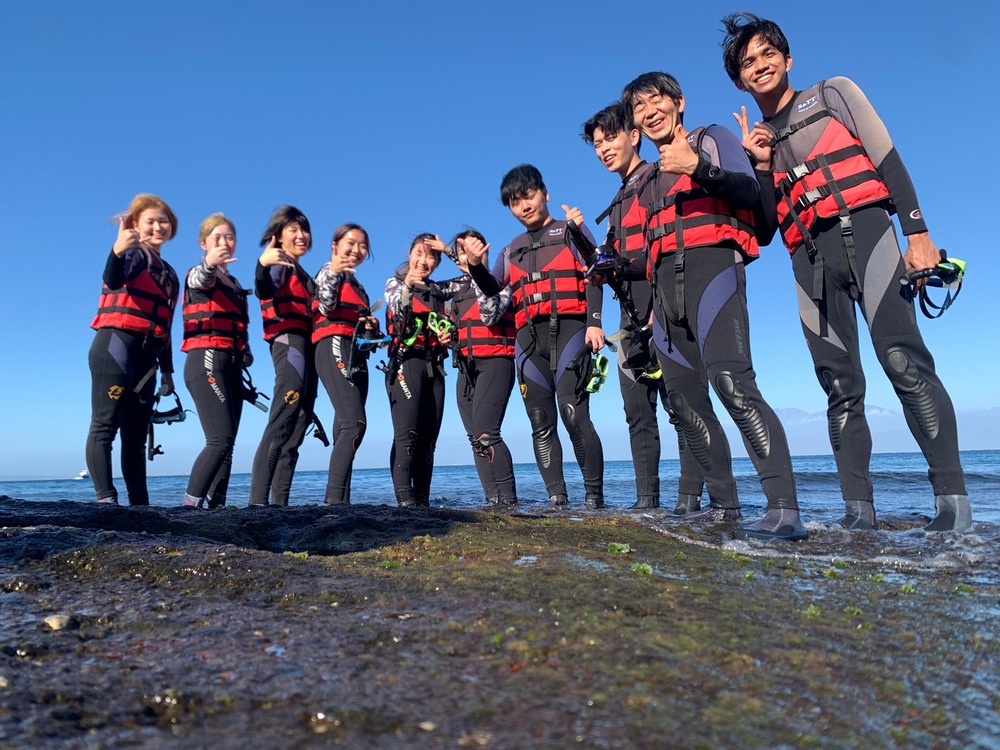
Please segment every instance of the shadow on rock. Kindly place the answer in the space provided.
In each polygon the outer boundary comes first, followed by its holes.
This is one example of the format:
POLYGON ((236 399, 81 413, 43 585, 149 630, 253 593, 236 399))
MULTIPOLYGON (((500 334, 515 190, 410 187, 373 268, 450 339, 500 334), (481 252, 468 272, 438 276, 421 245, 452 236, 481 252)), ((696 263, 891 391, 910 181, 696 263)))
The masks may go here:
POLYGON ((31 502, 0 495, 0 563, 10 564, 25 560, 38 560, 56 554, 108 541, 121 534, 139 534, 196 540, 275 552, 307 553, 311 555, 335 555, 369 550, 420 537, 446 535, 454 523, 474 523, 478 516, 473 512, 423 508, 406 510, 385 506, 224 508, 213 512, 181 508, 106 506, 68 501, 31 502))

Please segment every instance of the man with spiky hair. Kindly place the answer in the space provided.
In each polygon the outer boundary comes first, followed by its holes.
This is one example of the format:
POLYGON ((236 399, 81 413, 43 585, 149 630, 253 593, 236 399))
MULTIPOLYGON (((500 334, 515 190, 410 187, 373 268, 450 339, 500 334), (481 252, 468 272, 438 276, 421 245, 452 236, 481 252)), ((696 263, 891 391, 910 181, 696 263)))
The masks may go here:
POLYGON ((776 23, 746 12, 724 18, 723 66, 738 89, 752 95, 765 119, 751 128, 745 106, 736 117, 744 136, 743 144, 770 189, 762 191, 762 202, 771 205, 772 226, 761 230, 762 240, 768 243, 778 229, 789 251, 797 284, 801 321, 819 381, 828 397, 829 431, 846 507, 843 525, 850 529, 874 529, 875 517, 870 468, 872 442, 864 406, 866 384, 861 362, 855 304, 860 308, 870 331, 875 352, 901 402, 908 426, 930 466, 929 477, 935 492, 936 515, 926 530, 970 532, 973 521, 960 460, 954 408, 917 326, 911 288, 897 283, 905 273, 934 268, 944 257, 930 237, 912 182, 883 122, 858 86, 846 77, 832 78, 799 92, 792 87, 788 75, 793 65, 788 40, 776 23), (896 213, 909 247, 902 257, 891 214, 896 213))

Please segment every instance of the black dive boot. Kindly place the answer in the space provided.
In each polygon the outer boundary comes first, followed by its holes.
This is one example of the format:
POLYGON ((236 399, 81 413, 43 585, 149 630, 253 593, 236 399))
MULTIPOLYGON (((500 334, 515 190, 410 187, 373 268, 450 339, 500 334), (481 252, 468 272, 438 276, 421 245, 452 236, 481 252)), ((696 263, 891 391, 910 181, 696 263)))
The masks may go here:
POLYGON ((568 506, 568 499, 566 495, 561 493, 557 493, 550 497, 550 502, 551 506, 555 507, 568 506))
POLYGON ((845 503, 845 517, 839 522, 842 527, 850 531, 856 531, 871 530, 875 529, 876 521, 873 502, 869 500, 847 500, 845 503))
POLYGON ((795 541, 807 539, 808 535, 802 523, 799 510, 784 508, 773 508, 768 510, 764 517, 755 522, 746 525, 737 531, 737 538, 754 538, 768 540, 784 540, 795 541))
POLYGON ((922 529, 926 531, 954 531, 960 533, 968 533, 972 531, 973 525, 971 507, 967 495, 940 495, 935 498, 935 504, 937 513, 934 519, 922 529))
POLYGON ((591 510, 602 509, 605 503, 603 496, 595 495, 588 495, 585 499, 585 507, 591 510))
POLYGON ((660 507, 660 501, 658 497, 645 495, 643 496, 639 496, 636 502, 631 507, 631 509, 636 510, 655 509, 660 507))
POLYGON ((697 512, 701 510, 701 496, 699 495, 680 493, 678 499, 676 506, 673 511, 673 515, 679 516, 697 512))

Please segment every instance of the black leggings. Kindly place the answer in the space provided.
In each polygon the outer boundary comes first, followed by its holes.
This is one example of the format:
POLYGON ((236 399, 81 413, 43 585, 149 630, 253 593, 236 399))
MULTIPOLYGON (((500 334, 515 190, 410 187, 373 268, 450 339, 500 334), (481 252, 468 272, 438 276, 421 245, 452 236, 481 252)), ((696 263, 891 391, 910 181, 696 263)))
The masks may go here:
POLYGON ((291 485, 298 457, 298 452, 309 426, 316 396, 318 383, 313 362, 313 348, 308 338, 300 334, 283 334, 269 344, 275 371, 274 395, 271 404, 268 422, 253 462, 249 505, 267 505, 269 496, 271 504, 284 506, 288 504, 291 485))
POLYGON ((505 357, 482 357, 463 363, 459 370, 456 392, 459 412, 473 450, 474 462, 488 502, 512 502, 516 500, 516 486, 511 454, 501 435, 501 428, 515 379, 513 359, 505 357))
POLYGON ((104 328, 98 330, 89 353, 89 362, 92 378, 92 418, 86 445, 86 464, 99 500, 117 500, 118 494, 112 479, 111 458, 112 446, 117 432, 121 431, 121 469, 130 505, 149 505, 146 477, 146 438, 154 403, 157 360, 160 343, 141 335, 115 329, 104 328))
POLYGON ((443 368, 437 363, 428 363, 423 352, 416 351, 404 357, 395 376, 386 380, 394 432, 394 439, 390 454, 390 465, 397 502, 402 506, 429 505, 434 456, 443 416, 445 389, 443 368))
POLYGON ((232 466, 232 455, 243 409, 242 386, 242 353, 218 349, 196 349, 188 352, 184 373, 185 383, 193 399, 205 436, 206 444, 194 463, 187 488, 188 499, 197 500, 200 507, 204 500, 210 508, 223 506, 226 502, 232 466))
MULTIPOLYGON (((967 494, 959 453, 956 420, 951 399, 937 375, 932 356, 922 340, 909 290, 897 282, 905 270, 892 220, 882 207, 872 206, 852 212, 858 304, 869 328, 874 350, 901 403, 910 430, 930 466, 929 477, 936 495, 967 494)), ((792 262, 798 289, 802 327, 820 384, 828 396, 829 433, 845 500, 873 500, 870 467, 872 440, 865 414, 866 381, 862 368, 854 301, 850 295, 851 269, 837 225, 818 234, 815 241, 824 268, 821 301, 812 300, 814 265, 804 248, 793 253, 792 262)))
POLYGON ((751 358, 746 299, 745 267, 732 249, 723 247, 701 247, 686 251, 683 288, 686 317, 680 320, 674 309, 678 274, 673 253, 657 264, 654 342, 663 372, 669 403, 690 449, 702 467, 713 504, 731 509, 739 506, 728 441, 710 402, 709 383, 737 426, 760 480, 770 508, 798 509, 797 496, 785 431, 771 407, 765 402, 758 389, 751 358))
POLYGON ((588 360, 590 351, 585 342, 585 322, 578 318, 559 318, 555 348, 555 362, 550 362, 550 324, 547 318, 518 329, 516 340, 516 361, 525 409, 532 427, 533 446, 537 465, 550 497, 567 494, 563 468, 562 447, 556 431, 560 416, 569 435, 577 462, 583 475, 586 497, 603 499, 603 474, 604 464, 602 444, 591 420, 589 409, 589 394, 585 389, 588 368, 573 369, 574 364, 588 360))
POLYGON ((353 361, 350 356, 352 343, 351 337, 333 336, 322 340, 316 344, 316 369, 334 407, 333 442, 325 500, 327 504, 349 504, 353 463, 366 431, 366 404, 369 387, 369 375, 367 367, 367 356, 354 351, 353 361), (347 361, 351 360, 350 371, 347 361))

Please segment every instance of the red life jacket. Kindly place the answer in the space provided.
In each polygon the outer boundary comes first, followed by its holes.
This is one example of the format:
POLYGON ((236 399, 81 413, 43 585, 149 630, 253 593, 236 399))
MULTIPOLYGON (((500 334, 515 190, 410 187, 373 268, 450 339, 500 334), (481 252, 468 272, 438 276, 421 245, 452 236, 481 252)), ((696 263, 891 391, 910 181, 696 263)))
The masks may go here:
POLYGON ((565 221, 550 223, 541 241, 533 244, 527 232, 514 239, 509 249, 509 274, 512 293, 511 303, 515 311, 515 322, 518 329, 533 321, 544 318, 552 319, 558 315, 573 316, 585 316, 587 312, 585 276, 585 268, 570 247, 566 235, 565 221))
POLYGON ((272 341, 280 335, 289 332, 310 335, 312 321, 311 306, 313 291, 313 282, 297 264, 285 277, 281 286, 275 293, 274 297, 260 300, 262 314, 265 340, 272 341))
POLYGON ((206 290, 186 288, 184 296, 183 317, 184 339, 180 350, 186 352, 196 349, 217 349, 233 351, 245 351, 247 347, 248 313, 247 290, 242 289, 233 277, 224 272, 218 272, 213 286, 206 290))
MULTIPOLYGON (((735 245, 748 262, 759 256, 758 244, 755 236, 753 211, 748 209, 736 209, 723 200, 710 195, 687 175, 676 175, 659 172, 651 184, 652 198, 649 206, 647 239, 649 252, 647 274, 651 282, 660 258, 669 253, 682 253, 688 249, 704 246, 735 245)), ((707 130, 703 127, 697 129, 687 136, 696 153, 701 153, 701 143, 707 130)))
POLYGON ((126 280, 122 288, 112 290, 104 284, 97 314, 91 325, 92 329, 112 328, 139 333, 148 333, 154 338, 162 340, 169 337, 179 283, 175 272, 164 260, 158 259, 162 267, 162 282, 151 272, 149 264, 150 256, 145 254, 147 259, 145 267, 132 278, 126 280))
POLYGON ((428 326, 428 318, 431 311, 443 316, 445 309, 445 299, 431 281, 427 286, 408 289, 402 286, 401 297, 402 314, 398 316, 390 307, 386 314, 387 332, 392 337, 391 350, 403 347, 406 351, 429 350, 436 353, 444 350, 438 339, 428 326), (421 321, 420 332, 412 343, 407 345, 402 344, 411 336, 418 320, 421 321))
POLYGON ((318 300, 312 299, 312 342, 316 343, 322 340, 336 335, 350 338, 354 336, 360 318, 370 315, 370 306, 367 294, 353 274, 345 273, 340 285, 338 304, 330 312, 328 316, 322 314, 318 300))
POLYGON ((828 110, 824 93, 824 84, 820 83, 796 95, 787 127, 775 132, 774 173, 778 220, 783 241, 791 254, 807 241, 811 247, 811 233, 818 220, 839 217, 849 219, 850 210, 869 204, 890 201, 890 193, 860 141, 828 110))
POLYGON ((478 300, 470 281, 465 287, 454 295, 453 302, 456 309, 457 325, 457 341, 459 353, 468 359, 474 359, 482 357, 502 357, 513 358, 515 353, 515 334, 514 313, 508 307, 498 324, 487 326, 482 322, 478 300))
POLYGON ((599 224, 610 216, 609 228, 614 230, 614 245, 617 252, 629 261, 635 261, 643 257, 645 250, 645 239, 644 234, 649 208, 642 202, 644 189, 656 175, 658 170, 655 165, 643 161, 627 178, 611 205, 595 221, 599 224))

